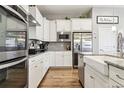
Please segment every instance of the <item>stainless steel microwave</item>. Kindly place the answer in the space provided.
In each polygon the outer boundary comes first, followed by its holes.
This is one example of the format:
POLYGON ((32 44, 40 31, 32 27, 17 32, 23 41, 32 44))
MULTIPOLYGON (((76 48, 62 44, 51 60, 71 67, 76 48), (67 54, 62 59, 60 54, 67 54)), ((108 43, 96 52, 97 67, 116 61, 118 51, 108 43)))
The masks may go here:
POLYGON ((70 42, 71 40, 71 32, 57 32, 57 41, 64 42, 70 42))

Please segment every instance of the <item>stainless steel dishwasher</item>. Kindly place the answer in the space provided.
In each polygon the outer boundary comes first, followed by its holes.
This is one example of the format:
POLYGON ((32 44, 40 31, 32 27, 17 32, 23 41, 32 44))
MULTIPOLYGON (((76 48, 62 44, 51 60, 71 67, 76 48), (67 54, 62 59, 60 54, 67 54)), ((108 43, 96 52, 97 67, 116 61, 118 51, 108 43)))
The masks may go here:
POLYGON ((84 71, 85 63, 83 61, 83 55, 82 54, 78 54, 78 73, 80 82, 83 87, 84 87, 84 71))

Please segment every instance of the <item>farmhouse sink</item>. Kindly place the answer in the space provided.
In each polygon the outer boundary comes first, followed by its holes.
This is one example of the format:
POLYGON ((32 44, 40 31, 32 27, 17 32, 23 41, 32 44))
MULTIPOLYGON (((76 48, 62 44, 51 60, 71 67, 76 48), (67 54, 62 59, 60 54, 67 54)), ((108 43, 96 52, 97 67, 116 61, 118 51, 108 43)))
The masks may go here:
POLYGON ((112 64, 119 65, 123 65, 124 67, 124 59, 114 57, 108 56, 84 56, 84 62, 88 65, 90 66, 95 70, 99 72, 104 75, 108 75, 108 66, 106 62, 105 64, 105 61, 110 62, 112 64))
POLYGON ((92 67, 92 68, 98 72, 99 72, 104 75, 108 76, 108 65, 103 61, 110 59, 110 57, 108 56, 84 56, 84 62, 88 65, 92 67))

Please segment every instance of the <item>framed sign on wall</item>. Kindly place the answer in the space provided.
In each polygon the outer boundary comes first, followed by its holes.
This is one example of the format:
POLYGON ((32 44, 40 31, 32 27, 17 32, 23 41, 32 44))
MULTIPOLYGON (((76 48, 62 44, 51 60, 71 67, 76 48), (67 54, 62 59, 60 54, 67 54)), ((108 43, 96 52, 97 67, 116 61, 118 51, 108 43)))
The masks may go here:
POLYGON ((117 16, 97 16, 97 24, 118 24, 119 22, 119 17, 117 16))

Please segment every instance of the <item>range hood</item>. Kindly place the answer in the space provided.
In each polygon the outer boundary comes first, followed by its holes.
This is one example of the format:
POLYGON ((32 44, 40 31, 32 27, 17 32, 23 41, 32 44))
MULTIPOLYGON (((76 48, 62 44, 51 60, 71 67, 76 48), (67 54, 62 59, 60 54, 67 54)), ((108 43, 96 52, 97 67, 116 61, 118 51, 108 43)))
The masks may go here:
POLYGON ((29 20, 29 26, 40 26, 40 25, 36 19, 31 15, 33 14, 29 14, 28 16, 29 20))

